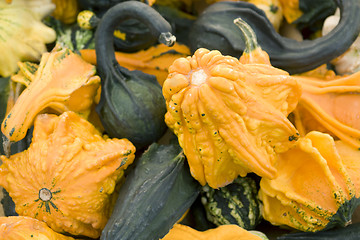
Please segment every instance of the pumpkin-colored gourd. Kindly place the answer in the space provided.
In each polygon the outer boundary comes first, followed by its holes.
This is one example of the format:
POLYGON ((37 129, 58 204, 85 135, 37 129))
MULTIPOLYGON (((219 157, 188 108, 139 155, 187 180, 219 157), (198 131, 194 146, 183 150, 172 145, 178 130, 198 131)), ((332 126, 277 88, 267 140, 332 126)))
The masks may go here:
POLYGON ((301 93, 299 86, 285 71, 275 68, 268 64, 251 63, 241 64, 238 59, 228 56, 224 56, 217 50, 198 49, 191 57, 177 59, 169 68, 169 75, 163 86, 163 94, 166 100, 167 112, 165 116, 165 122, 177 136, 189 163, 193 177, 203 185, 208 183, 210 187, 216 188, 224 186, 232 182, 238 175, 243 176, 252 171, 263 177, 272 178, 276 177, 276 171, 273 165, 276 161, 277 153, 285 151, 294 144, 298 134, 294 126, 288 121, 287 116, 295 107, 301 93))
POLYGON ((79 12, 78 0, 52 0, 52 1, 56 6, 55 10, 52 12, 52 16, 66 24, 70 24, 74 23, 77 19, 77 16, 79 12))
MULTIPOLYGON (((115 52, 115 57, 118 63, 122 66, 130 70, 139 70, 143 72, 148 74, 155 75, 160 85, 162 86, 168 74, 168 67, 172 64, 174 60, 180 57, 185 57, 190 55, 190 50, 186 45, 175 43, 173 46, 169 47, 163 44, 159 44, 151 47, 147 49, 132 53, 115 52)), ((96 65, 96 58, 95 51, 90 49, 81 49, 80 53, 84 60, 92 64, 96 65)))
POLYGON ((0 37, 0 50, 2 53, 0 57, 0 76, 7 77, 16 72, 18 68, 17 63, 20 61, 27 60, 36 61, 40 59, 42 53, 47 52, 46 45, 56 40, 56 35, 55 31, 41 22, 42 18, 53 10, 54 6, 50 0, 36 1, 39 3, 28 3, 32 1, 17 0, 9 4, 4 1, 0 2, 0 37))
POLYGON ((356 197, 358 194, 350 175, 342 161, 340 153, 337 151, 334 140, 330 135, 324 133, 312 131, 298 140, 295 147, 286 152, 279 154, 279 159, 277 165, 278 177, 272 180, 263 178, 260 183, 260 187, 259 196, 263 203, 263 218, 275 225, 285 225, 302 231, 313 232, 331 228, 335 226, 345 226, 351 223, 351 218, 354 211, 360 202, 356 197))
POLYGON ((359 83, 360 71, 351 75, 343 76, 334 75, 324 79, 318 77, 300 76, 294 76, 302 87, 302 93, 301 98, 297 107, 294 111, 294 124, 302 136, 313 130, 329 133, 334 137, 340 139, 356 148, 360 148, 360 122, 358 117, 360 113, 359 111, 360 99, 360 85, 359 83))
POLYGON ((74 240, 74 238, 60 234, 54 231, 48 227, 46 223, 33 218, 22 216, 17 216, 15 217, 0 217, 0 239, 13 240, 31 240, 35 239, 40 240, 74 240))
POLYGON ((50 108, 54 111, 61 113, 67 111, 73 111, 85 117, 89 114, 94 101, 94 98, 100 85, 100 77, 95 75, 96 67, 83 60, 80 56, 65 48, 63 49, 58 45, 49 53, 43 54, 40 64, 34 75, 31 71, 25 70, 21 73, 31 81, 30 85, 21 93, 14 106, 10 111, 2 123, 1 129, 4 135, 11 141, 18 141, 24 138, 36 115, 45 109, 50 108))
POLYGON ((236 225, 223 225, 216 228, 203 231, 198 231, 188 226, 180 224, 175 224, 168 234, 160 240, 185 240, 183 239, 192 240, 228 240, 232 239, 241 240, 263 240, 268 238, 260 237, 236 225))
POLYGON ((124 170, 133 162, 135 149, 131 142, 126 139, 104 139, 99 131, 92 125, 74 112, 65 112, 59 116, 47 114, 38 115, 35 121, 32 143, 27 150, 13 155, 8 158, 4 156, 0 157, 3 163, 0 168, 0 184, 8 191, 16 206, 16 212, 20 215, 32 217, 47 223, 54 231, 97 238, 100 234, 110 216, 116 197, 113 193, 117 183, 123 179, 124 170))

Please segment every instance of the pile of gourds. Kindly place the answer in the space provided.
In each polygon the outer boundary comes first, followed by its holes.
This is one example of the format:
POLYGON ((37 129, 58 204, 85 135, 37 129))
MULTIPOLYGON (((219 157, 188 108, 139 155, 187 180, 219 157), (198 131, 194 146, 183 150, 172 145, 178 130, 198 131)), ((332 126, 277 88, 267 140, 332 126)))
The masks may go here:
POLYGON ((96 239, 123 240, 280 239, 358 239, 360 227, 355 218, 360 201, 360 81, 358 46, 360 30, 360 0, 313 1, 257 0, 232 1, 204 0, 101 1, 83 0, 0 0, 0 119, 1 123, 0 154, 0 184, 4 195, 2 201, 4 216, 0 217, 0 239, 96 239))

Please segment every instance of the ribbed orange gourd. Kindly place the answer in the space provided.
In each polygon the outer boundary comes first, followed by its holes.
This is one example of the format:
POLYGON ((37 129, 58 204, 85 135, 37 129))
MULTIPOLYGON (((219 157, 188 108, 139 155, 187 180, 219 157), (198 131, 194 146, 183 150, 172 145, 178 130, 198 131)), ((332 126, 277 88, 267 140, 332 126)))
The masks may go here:
POLYGON ((313 232, 331 228, 338 225, 345 226, 351 223, 351 218, 354 211, 360 202, 356 197, 359 193, 357 191, 351 176, 342 160, 340 152, 336 148, 334 139, 329 135, 324 133, 313 131, 298 140, 295 147, 284 153, 279 154, 279 158, 277 165, 278 177, 272 180, 263 178, 260 183, 260 187, 259 196, 263 203, 263 218, 275 225, 285 225, 302 231, 313 232))
POLYGON ((1 127, 3 134, 11 141, 18 141, 25 137, 27 131, 33 123, 35 116, 47 108, 51 108, 53 112, 61 113, 67 111, 73 111, 85 117, 89 115, 98 89, 100 86, 100 77, 95 75, 96 71, 95 66, 90 64, 85 61, 77 54, 66 48, 62 49, 60 46, 56 46, 50 53, 43 53, 40 64, 36 70, 36 65, 23 67, 19 74, 28 80, 29 85, 21 94, 13 107, 3 121, 1 127), (35 68, 35 72, 25 71, 26 67, 35 68))
POLYGON ((35 119, 32 143, 27 150, 13 155, 9 159, 4 156, 0 157, 3 163, 0 168, 0 184, 8 191, 14 202, 16 212, 20 215, 32 217, 46 222, 53 230, 61 233, 65 232, 74 235, 81 235, 95 238, 99 237, 111 213, 116 197, 113 193, 116 185, 122 180, 124 171, 134 160, 135 148, 131 142, 126 139, 105 139, 95 127, 74 112, 65 112, 59 116, 48 114, 41 114, 35 119))
MULTIPOLYGON (((293 145, 298 135, 297 131, 286 116, 294 109, 301 94, 301 90, 297 82, 287 72, 273 67, 260 59, 261 63, 255 63, 255 58, 247 57, 243 64, 237 59, 230 56, 224 56, 217 50, 210 51, 202 48, 196 51, 191 57, 177 59, 169 68, 169 74, 163 85, 163 94, 166 100, 167 110, 165 121, 168 126, 177 136, 180 144, 188 160, 193 177, 203 185, 207 183, 214 188, 222 187, 230 183, 238 176, 244 176, 251 171, 263 177, 273 178, 277 175, 274 166, 278 153, 286 151, 293 145)), ((254 47, 258 42, 250 44, 254 47)))
POLYGON ((46 223, 33 218, 21 216, 12 216, 10 217, 0 217, 0 239, 9 240, 74 240, 74 238, 57 233, 47 226, 46 223))
POLYGON ((185 240, 183 239, 190 240, 234 240, 262 240, 262 238, 244 229, 237 225, 222 225, 216 228, 203 231, 198 231, 188 226, 180 224, 175 224, 168 234, 160 240, 185 240))
POLYGON ((355 148, 360 148, 360 71, 351 75, 341 76, 333 76, 327 79, 322 79, 318 77, 300 76, 294 76, 302 87, 302 93, 301 98, 297 107, 294 111, 294 123, 300 134, 303 136, 307 133, 314 130, 329 133, 334 137, 340 139, 355 148))

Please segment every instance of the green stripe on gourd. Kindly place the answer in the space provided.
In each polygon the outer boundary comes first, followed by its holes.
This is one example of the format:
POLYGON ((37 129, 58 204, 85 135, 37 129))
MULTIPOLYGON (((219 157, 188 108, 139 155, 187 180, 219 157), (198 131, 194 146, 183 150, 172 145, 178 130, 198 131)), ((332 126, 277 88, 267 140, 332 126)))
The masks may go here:
POLYGON ((248 177, 239 177, 232 183, 224 187, 217 189, 210 188, 208 185, 204 186, 202 190, 202 202, 205 208, 207 217, 209 221, 217 225, 236 224, 248 230, 254 229, 261 220, 260 203, 257 197, 257 192, 258 192, 256 184, 254 180, 248 177))

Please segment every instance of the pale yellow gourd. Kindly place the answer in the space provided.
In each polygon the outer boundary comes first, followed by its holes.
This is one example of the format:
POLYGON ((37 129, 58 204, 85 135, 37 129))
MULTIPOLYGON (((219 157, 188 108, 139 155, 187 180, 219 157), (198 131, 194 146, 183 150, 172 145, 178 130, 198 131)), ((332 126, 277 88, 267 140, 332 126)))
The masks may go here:
POLYGON ((42 53, 47 52, 46 44, 54 42, 56 38, 56 34, 54 30, 41 22, 42 18, 52 12, 55 7, 51 2, 51 0, 40 0, 36 1, 30 0, 15 0, 10 3, 7 3, 2 0, 0 3, 0 52, 2 53, 0 56, 0 76, 7 77, 16 72, 18 69, 17 63, 24 60, 37 61, 41 58, 42 53))

